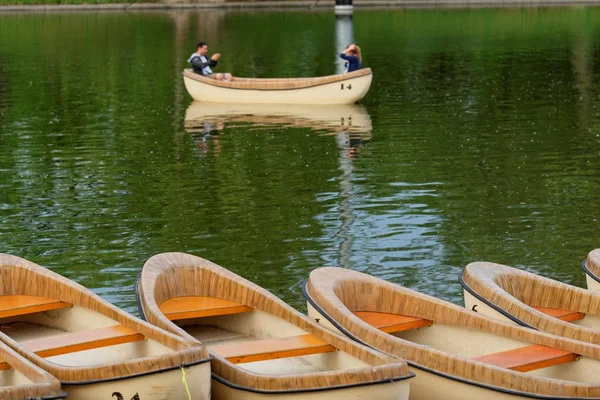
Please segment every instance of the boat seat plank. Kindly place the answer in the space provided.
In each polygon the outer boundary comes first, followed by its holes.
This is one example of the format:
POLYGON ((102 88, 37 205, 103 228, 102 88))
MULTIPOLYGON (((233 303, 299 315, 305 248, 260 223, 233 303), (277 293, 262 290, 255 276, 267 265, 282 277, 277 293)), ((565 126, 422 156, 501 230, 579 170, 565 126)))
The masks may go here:
POLYGON ((198 296, 183 296, 169 299, 162 303, 159 308, 169 320, 177 320, 234 314, 253 311, 253 308, 242 304, 227 300, 212 297, 198 296))
POLYGON ((370 325, 386 333, 392 333, 424 327, 432 325, 432 321, 424 319, 397 314, 374 312, 359 311, 353 313, 358 317, 370 325))
POLYGON ((522 372, 530 371, 557 365, 577 360, 578 355, 562 350, 540 345, 532 345, 515 349, 474 358, 475 360, 500 367, 522 372))
POLYGON ((585 314, 575 311, 558 309, 545 307, 534 306, 533 308, 545 314, 559 319, 564 321, 569 322, 575 321, 583 319, 585 314))
POLYGON ((63 308, 67 308, 72 306, 72 304, 53 299, 43 297, 23 295, 8 295, 6 296, 0 296, 0 318, 4 318, 35 313, 40 312, 63 308))
POLYGON ((85 331, 77 332, 31 340, 20 342, 23 346, 41 357, 49 357, 81 351, 104 347, 145 340, 143 335, 123 325, 116 325, 85 331))
POLYGON ((274 339, 210 346, 211 351, 225 358, 229 361, 235 364, 301 356, 306 355, 337 351, 335 347, 313 335, 309 334, 303 335, 274 339))

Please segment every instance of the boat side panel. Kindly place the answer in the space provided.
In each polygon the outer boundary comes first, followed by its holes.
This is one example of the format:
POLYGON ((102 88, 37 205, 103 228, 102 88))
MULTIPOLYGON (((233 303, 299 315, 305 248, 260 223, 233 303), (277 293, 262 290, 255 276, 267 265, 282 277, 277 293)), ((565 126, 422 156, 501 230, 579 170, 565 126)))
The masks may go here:
MULTIPOLYGON (((140 400, 165 400, 188 399, 186 387, 182 381, 183 371, 179 368, 163 372, 121 380, 83 385, 63 385, 64 390, 68 392, 70 399, 80 400, 104 400, 119 399, 118 395, 112 396, 117 392, 125 400, 131 399, 137 394, 140 400)), ((185 368, 185 380, 193 400, 210 400, 211 387, 210 370, 210 363, 203 363, 185 368)))
POLYGON ((497 319, 501 321, 515 324, 515 322, 505 316, 489 306, 482 301, 476 298, 466 290, 463 290, 465 307, 470 310, 475 311, 481 314, 497 319))
POLYGON ((295 400, 362 400, 367 399, 390 400, 409 400, 410 383, 414 378, 410 380, 406 380, 373 384, 336 389, 310 391, 306 392, 275 393, 271 394, 241 390, 226 385, 213 379, 213 385, 212 400, 230 400, 234 399, 255 400, 274 400, 278 399, 295 400))
POLYGON ((349 79, 344 81, 329 83, 307 88, 280 90, 255 90, 226 88, 210 85, 184 77, 185 86, 194 100, 207 102, 272 103, 297 104, 349 104, 357 102, 365 96, 371 86, 372 75, 366 75, 361 77, 349 79))
POLYGON ((340 330, 335 327, 329 320, 322 315, 314 308, 310 302, 307 302, 307 307, 308 311, 307 313, 310 318, 319 324, 333 332, 343 334, 340 330))
POLYGON ((589 290, 596 291, 600 291, 600 282, 597 281, 587 273, 586 272, 586 277, 587 289, 589 290))

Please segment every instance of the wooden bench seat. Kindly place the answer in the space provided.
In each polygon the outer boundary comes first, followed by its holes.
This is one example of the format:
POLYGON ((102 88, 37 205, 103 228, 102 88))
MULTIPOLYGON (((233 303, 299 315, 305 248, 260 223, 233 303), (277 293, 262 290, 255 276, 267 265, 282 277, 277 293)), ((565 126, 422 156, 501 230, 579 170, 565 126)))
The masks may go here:
POLYGON ((253 311, 253 308, 242 304, 227 300, 212 297, 198 296, 186 296, 180 297, 172 298, 162 303, 159 308, 169 320, 176 320, 197 318, 224 315, 241 313, 253 311))
POLYGON ((382 331, 388 333, 392 333, 424 327, 432 325, 432 321, 424 319, 397 314, 374 312, 367 312, 361 311, 359 312, 354 312, 355 315, 370 325, 381 330, 382 331))
POLYGON ((28 314, 29 314, 63 308, 67 308, 72 306, 72 304, 53 299, 41 297, 24 295, 9 295, 7 296, 0 296, 0 318, 5 318, 28 314))
POLYGON ((578 355, 566 351, 539 345, 532 345, 511 350, 491 354, 475 358, 474 360, 517 371, 524 372, 544 368, 577 360, 578 355))
POLYGON ((210 346, 211 351, 225 358, 229 361, 235 364, 284 358, 337 351, 335 347, 313 335, 309 334, 276 339, 271 339, 256 341, 210 346))
POLYGON ((533 308, 543 313, 567 322, 570 322, 580 320, 584 318, 585 314, 576 311, 566 310, 551 308, 535 306, 531 308, 533 308))

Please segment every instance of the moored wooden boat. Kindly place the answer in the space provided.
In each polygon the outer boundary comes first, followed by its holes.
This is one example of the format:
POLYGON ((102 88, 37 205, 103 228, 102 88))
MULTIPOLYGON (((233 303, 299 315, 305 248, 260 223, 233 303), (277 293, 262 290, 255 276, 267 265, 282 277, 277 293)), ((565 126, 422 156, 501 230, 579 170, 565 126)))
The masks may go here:
POLYGON ((162 399, 187 399, 187 389, 192 395, 193 399, 206 400, 210 399, 210 357, 205 346, 157 328, 128 314, 105 301, 87 289, 53 272, 21 258, 0 253, 0 339, 22 356, 58 378, 70 398, 92 400, 106 400, 113 396, 126 399, 134 398, 143 400, 162 399), (181 380, 185 372, 187 387, 181 380))
POLYGON ((314 270, 304 288, 310 316, 320 323, 386 353, 406 359, 416 376, 411 382, 411 400, 440 399, 451 400, 474 399, 501 400, 530 398, 539 399, 600 399, 600 383, 595 383, 600 372, 600 347, 501 322, 443 301, 356 271, 330 267, 314 270))
POLYGON ((198 340, 206 344, 214 358, 212 362, 213 381, 212 398, 216 400, 225 399, 323 399, 356 400, 366 398, 408 400, 410 371, 402 360, 383 355, 326 330, 292 308, 264 289, 217 265, 201 258, 181 253, 164 253, 150 258, 144 266, 138 286, 141 311, 150 322, 187 338, 198 340))
POLYGON ((205 102, 262 103, 305 104, 349 104, 357 102, 366 95, 370 87, 372 79, 372 72, 370 68, 365 68, 351 73, 309 78, 285 78, 267 79, 234 77, 233 81, 229 82, 219 81, 202 76, 189 69, 184 70, 183 77, 186 88, 188 92, 194 100, 205 102))
POLYGON ((67 397, 67 393, 62 390, 59 381, 47 372, 36 366, 18 354, 3 343, 0 343, 0 399, 11 400, 21 400, 42 399, 46 400, 55 399, 62 399, 67 397))
POLYGON ((600 249, 595 249, 589 253, 587 258, 582 262, 582 266, 585 272, 586 276, 587 289, 595 291, 600 291, 600 249))
POLYGON ((580 341, 600 345, 600 293, 587 290, 504 265, 486 262, 470 263, 465 269, 461 281, 464 291, 465 307, 478 312, 501 320, 518 324, 580 341))

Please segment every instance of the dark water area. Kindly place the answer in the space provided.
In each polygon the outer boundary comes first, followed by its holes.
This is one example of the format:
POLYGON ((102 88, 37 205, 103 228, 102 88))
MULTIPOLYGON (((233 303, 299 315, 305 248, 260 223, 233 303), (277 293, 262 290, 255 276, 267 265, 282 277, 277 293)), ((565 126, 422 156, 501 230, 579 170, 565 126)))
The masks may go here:
POLYGON ((600 243, 600 162, 600 9, 580 7, 464 10, 402 10, 356 11, 352 23, 336 20, 332 12, 168 12, 0 15, 0 251, 29 259, 81 283, 120 307, 135 313, 134 281, 145 261, 156 252, 181 251, 207 258, 261 285, 303 311, 305 307, 300 285, 312 269, 330 264, 360 270, 462 305, 462 292, 457 279, 466 264, 483 259, 519 267, 576 285, 586 285, 579 262, 600 243), (350 41, 349 30, 363 50, 364 63, 375 71, 370 92, 360 105, 325 108, 320 106, 228 107, 191 103, 180 74, 198 39, 207 40, 210 50, 223 53, 218 69, 240 76, 271 77, 317 76, 336 73, 336 42, 350 41))

